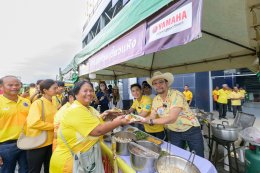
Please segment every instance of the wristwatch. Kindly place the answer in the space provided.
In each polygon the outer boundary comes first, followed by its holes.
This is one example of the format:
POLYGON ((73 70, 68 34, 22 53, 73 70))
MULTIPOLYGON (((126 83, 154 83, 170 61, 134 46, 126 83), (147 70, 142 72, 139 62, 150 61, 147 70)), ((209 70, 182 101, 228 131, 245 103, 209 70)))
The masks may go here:
POLYGON ((149 125, 152 126, 154 125, 153 119, 150 119, 149 121, 149 125))

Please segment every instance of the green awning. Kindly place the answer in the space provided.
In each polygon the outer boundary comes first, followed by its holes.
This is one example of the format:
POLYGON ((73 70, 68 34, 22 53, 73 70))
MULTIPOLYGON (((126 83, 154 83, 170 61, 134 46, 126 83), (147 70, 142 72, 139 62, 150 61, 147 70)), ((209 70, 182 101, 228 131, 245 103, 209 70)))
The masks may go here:
POLYGON ((174 0, 132 0, 104 27, 100 32, 85 48, 74 57, 72 61, 62 72, 62 74, 67 74, 70 70, 75 69, 78 65, 91 56, 125 33, 142 21, 156 12, 174 0))

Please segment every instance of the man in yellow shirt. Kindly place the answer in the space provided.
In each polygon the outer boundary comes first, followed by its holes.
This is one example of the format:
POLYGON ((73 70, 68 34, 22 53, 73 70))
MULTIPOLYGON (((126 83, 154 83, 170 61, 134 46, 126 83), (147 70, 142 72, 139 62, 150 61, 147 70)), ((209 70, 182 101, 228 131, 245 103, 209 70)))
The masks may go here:
POLYGON ((190 86, 186 85, 185 84, 183 93, 187 101, 187 102, 189 105, 190 106, 192 101, 193 95, 191 91, 190 92, 189 87, 190 86))
POLYGON ((230 95, 231 103, 232 105, 234 118, 235 118, 238 111, 240 112, 242 111, 241 100, 245 97, 243 97, 242 93, 239 92, 238 87, 234 87, 233 90, 232 94, 231 92, 230 95))
MULTIPOLYGON (((141 116, 146 117, 150 115, 152 107, 152 101, 151 97, 147 96, 142 94, 142 90, 141 85, 137 84, 133 84, 132 86, 131 84, 131 92, 135 99, 133 103, 133 104, 129 110, 129 113, 133 113, 135 110, 141 116)), ((165 140, 166 136, 165 134, 163 125, 157 125, 151 126, 147 124, 144 124, 144 126, 145 132, 149 133, 149 134, 161 139, 161 140, 165 140)))
POLYGON ((162 73, 158 71, 153 74, 152 78, 148 78, 147 81, 150 85, 154 87, 154 88, 158 94, 154 99, 152 105, 152 111, 150 117, 144 118, 146 119, 141 122, 150 124, 151 126, 156 125, 164 125, 168 130, 169 141, 173 144, 181 148, 185 148, 187 143, 190 150, 194 150, 198 156, 204 157, 204 150, 203 139, 200 127, 200 123, 194 114, 191 110, 182 92, 172 89, 170 89, 171 84, 172 84, 174 79, 172 73, 162 73), (159 118, 155 117, 159 116, 159 118))
POLYGON ((62 104, 63 97, 63 93, 65 88, 65 83, 61 81, 57 81, 57 83, 58 87, 56 93, 58 94, 55 96, 53 96, 52 100, 55 105, 56 105, 57 109, 58 110, 59 110, 62 104))
POLYGON ((232 88, 228 87, 228 97, 227 110, 230 112, 232 112, 232 109, 231 100, 229 96, 232 92, 233 91, 232 88))
POLYGON ((212 93, 213 99, 215 106, 216 110, 220 109, 219 108, 217 100, 218 100, 218 92, 219 88, 220 87, 216 86, 212 93))
POLYGON ((30 105, 30 101, 19 96, 18 96, 21 86, 21 81, 14 76, 6 76, 0 79, 0 84, 3 90, 3 95, 0 96, 0 159, 3 163, 0 170, 1 173, 12 173, 15 171, 16 163, 18 163, 19 167, 19 173, 28 173, 28 167, 26 157, 26 152, 22 150, 18 149, 16 143, 27 117, 29 110, 30 105))
POLYGON ((219 105, 219 119, 223 118, 226 119, 227 119, 226 116, 227 109, 228 99, 229 92, 228 90, 228 86, 227 84, 223 84, 222 87, 223 88, 218 91, 218 99, 217 101, 219 105))
POLYGON ((241 87, 240 86, 239 91, 241 94, 243 98, 241 101, 241 105, 242 107, 245 101, 246 95, 246 92, 247 94, 246 90, 245 90, 241 87))

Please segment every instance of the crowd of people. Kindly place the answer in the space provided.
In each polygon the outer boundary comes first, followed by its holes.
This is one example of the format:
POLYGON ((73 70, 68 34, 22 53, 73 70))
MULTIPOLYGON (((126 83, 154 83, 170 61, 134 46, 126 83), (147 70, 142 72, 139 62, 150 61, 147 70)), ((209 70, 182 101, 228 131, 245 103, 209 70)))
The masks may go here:
MULTIPOLYGON (((80 167, 86 172, 93 172, 100 173, 104 172, 101 156, 100 145, 100 141, 103 135, 118 127, 130 124, 130 120, 126 118, 126 114, 135 113, 145 118, 138 123, 143 123, 145 132, 158 138, 169 141, 172 144, 184 149, 188 146, 190 150, 194 150, 198 156, 204 157, 203 138, 201 132, 199 121, 189 107, 192 101, 193 96, 187 85, 182 92, 171 88, 174 78, 171 73, 167 73, 155 72, 152 77, 143 82, 142 85, 136 84, 131 85, 131 93, 134 97, 134 101, 130 108, 122 113, 111 111, 111 109, 116 108, 123 109, 122 98, 119 93, 119 88, 116 86, 108 86, 103 80, 99 84, 98 91, 95 91, 92 83, 87 80, 78 81, 70 91, 65 88, 64 82, 51 80, 51 79, 40 80, 35 84, 31 84, 29 88, 20 93, 22 85, 20 80, 14 76, 5 76, 0 79, 0 87, 2 91, 0 99, 0 173, 13 173, 17 165, 19 173, 40 173, 43 165, 45 173, 68 173, 74 171, 80 167), (44 131, 47 135, 45 142, 36 147, 24 150, 17 147, 17 141, 25 125, 26 136, 35 137, 44 131), (110 117, 108 122, 105 118, 110 117), (156 94, 152 93, 153 88, 156 94)), ((221 103, 222 97, 222 91, 218 90, 219 110, 224 110, 225 103, 221 103)), ((234 94, 230 97, 233 102, 236 101, 236 89, 234 89, 234 94)), ((241 108, 236 107, 238 111, 241 108)), ((224 85, 223 90, 226 90, 224 85)))
POLYGON ((227 119, 226 114, 227 116, 227 111, 232 112, 233 112, 233 118, 235 118, 238 112, 242 112, 242 106, 244 102, 245 98, 246 92, 242 87, 235 86, 232 88, 230 88, 227 84, 223 84, 221 89, 220 90, 218 86, 216 86, 212 93, 215 106, 216 109, 219 113, 219 119, 227 119))

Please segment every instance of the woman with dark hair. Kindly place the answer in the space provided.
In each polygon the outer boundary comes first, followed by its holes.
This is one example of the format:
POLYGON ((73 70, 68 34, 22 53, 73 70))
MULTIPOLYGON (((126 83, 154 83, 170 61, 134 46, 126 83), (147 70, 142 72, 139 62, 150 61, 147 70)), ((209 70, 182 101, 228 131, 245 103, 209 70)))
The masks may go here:
POLYGON ((71 90, 67 92, 64 97, 61 103, 61 107, 62 106, 55 115, 54 120, 54 134, 53 147, 52 145, 53 151, 54 151, 56 147, 57 143, 57 134, 60 123, 60 121, 62 118, 65 112, 71 105, 74 101, 75 100, 75 96, 72 90, 71 90))
POLYGON ((110 112, 106 110, 103 114, 99 114, 93 107, 89 106, 93 99, 94 95, 94 91, 92 83, 88 81, 81 81, 76 83, 73 91, 76 97, 76 99, 73 103, 67 110, 61 120, 57 139, 58 143, 57 147, 53 153, 51 160, 50 169, 50 173, 67 173, 76 172, 79 165, 81 166, 84 172, 100 173, 104 173, 102 161, 99 141, 101 136, 111 131, 115 128, 121 125, 129 124, 129 121, 122 116, 117 117, 111 121, 104 123, 102 119, 105 116, 109 116, 114 115, 110 112))
POLYGON ((36 85, 35 92, 30 94, 30 99, 31 103, 38 99, 42 97, 42 95, 40 91, 40 83, 44 80, 37 80, 36 85))
POLYGON ((106 81, 100 81, 99 84, 99 90, 100 88, 99 92, 96 93, 97 99, 98 100, 94 103, 97 105, 100 105, 100 113, 102 113, 107 110, 109 109, 109 94, 107 86, 105 82, 106 81))
POLYGON ((53 121, 55 113, 56 113, 57 109, 54 103, 52 103, 52 97, 56 95, 57 85, 55 81, 50 79, 47 79, 42 81, 39 85, 40 85, 40 91, 43 96, 39 99, 33 102, 30 108, 29 113, 27 119, 27 127, 26 136, 35 136, 39 135, 43 131, 47 131, 47 138, 45 143, 35 149, 27 150, 27 156, 29 171, 29 173, 40 173, 43 163, 44 165, 44 173, 49 173, 49 164, 52 152, 52 145, 54 133, 53 131, 54 127, 53 121), (44 111, 44 121, 42 118, 42 114, 44 111))
POLYGON ((109 108, 112 109, 116 107, 116 108, 123 109, 123 105, 122 100, 119 93, 119 89, 118 86, 114 86, 112 89, 112 94, 109 104, 109 108))

